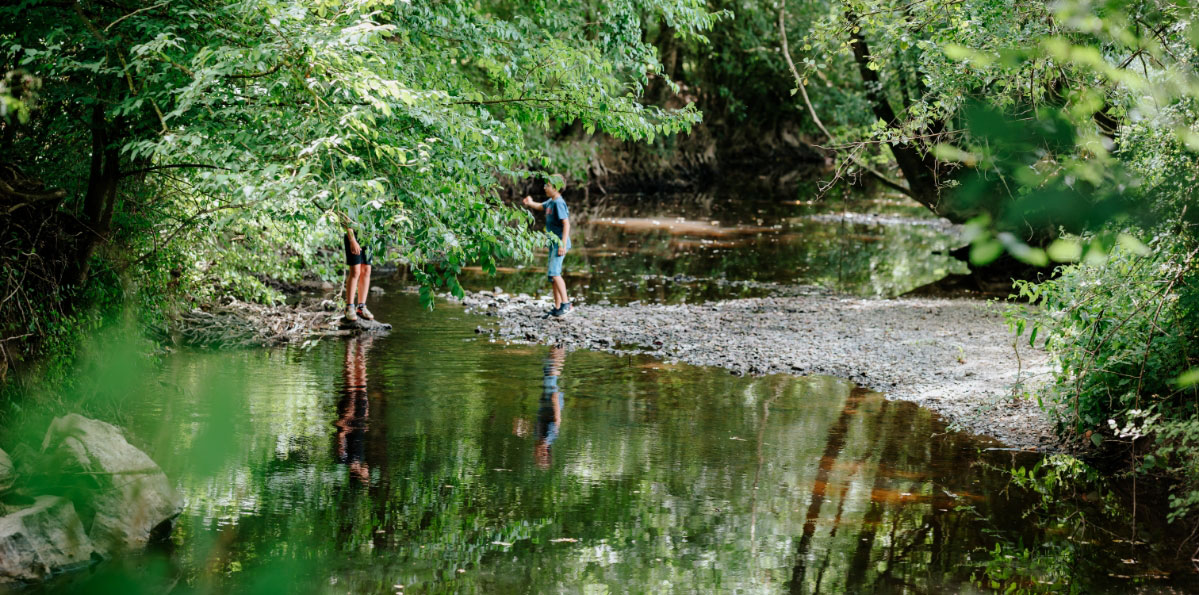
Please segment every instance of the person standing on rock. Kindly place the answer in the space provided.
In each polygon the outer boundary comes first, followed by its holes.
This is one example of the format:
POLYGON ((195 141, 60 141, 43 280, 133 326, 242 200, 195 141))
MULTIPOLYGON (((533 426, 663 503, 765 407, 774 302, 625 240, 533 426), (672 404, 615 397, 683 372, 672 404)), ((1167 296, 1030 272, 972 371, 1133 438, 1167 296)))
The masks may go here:
POLYGON ((360 316, 366 320, 374 320, 374 316, 366 306, 366 301, 369 294, 372 265, 372 255, 369 247, 363 247, 356 237, 348 216, 342 215, 341 219, 345 232, 343 240, 347 269, 346 276, 345 295, 346 302, 345 319, 349 321, 357 321, 360 316))
POLYGON ((531 209, 545 212, 546 229, 559 239, 550 243, 547 272, 551 284, 555 307, 545 315, 559 317, 569 314, 573 309, 568 297, 562 274, 563 261, 566 254, 571 248, 569 210, 558 188, 552 180, 561 178, 555 174, 551 180, 547 180, 543 188, 548 198, 543 202, 536 202, 529 196, 523 197, 522 204, 531 209))

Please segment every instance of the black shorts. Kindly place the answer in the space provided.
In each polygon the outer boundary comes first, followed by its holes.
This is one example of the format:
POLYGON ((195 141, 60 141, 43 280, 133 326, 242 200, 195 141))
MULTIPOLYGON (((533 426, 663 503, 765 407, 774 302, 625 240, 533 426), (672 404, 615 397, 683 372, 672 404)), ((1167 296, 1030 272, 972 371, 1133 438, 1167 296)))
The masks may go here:
POLYGON ((351 266, 361 264, 372 265, 372 255, 369 248, 359 243, 361 250, 358 254, 351 253, 349 236, 347 233, 343 238, 346 265, 351 266))

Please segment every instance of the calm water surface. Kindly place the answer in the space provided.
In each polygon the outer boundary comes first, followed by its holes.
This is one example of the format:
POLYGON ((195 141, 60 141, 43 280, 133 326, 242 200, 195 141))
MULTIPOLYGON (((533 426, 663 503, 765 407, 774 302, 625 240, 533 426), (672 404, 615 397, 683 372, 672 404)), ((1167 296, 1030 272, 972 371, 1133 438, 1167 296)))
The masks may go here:
MULTIPOLYGON (((310 349, 175 353, 153 376, 133 380, 125 398, 129 429, 177 482, 187 502, 169 545, 142 557, 107 563, 54 584, 63 592, 441 593, 445 592, 684 593, 973 592, 970 576, 996 543, 1037 543, 1039 530, 1027 518, 1037 497, 1008 486, 1013 454, 947 430, 931 412, 825 377, 736 378, 725 371, 548 347, 492 344, 472 332, 478 320, 449 305, 426 314, 413 296, 396 291, 377 301, 374 311, 399 329, 386 337, 325 341, 310 349)), ((1119 559, 1145 554, 1107 540, 1072 545, 1084 551, 1068 572, 1089 591, 1122 591, 1135 583, 1109 574, 1136 574, 1119 559)), ((1164 580, 1138 578, 1151 588, 1164 580)))
MULTIPOLYGON (((1007 469, 1036 460, 948 430, 932 413, 828 377, 737 378, 721 370, 547 347, 490 343, 473 332, 480 320, 444 303, 431 313, 420 309, 414 296, 393 288, 371 308, 397 329, 388 336, 323 341, 308 349, 172 353, 150 370, 96 384, 120 386, 110 396, 135 442, 155 457, 187 498, 170 543, 143 556, 111 561, 52 582, 48 591, 121 593, 661 593, 976 592, 984 564, 1001 573, 1010 565, 1055 586, 1073 585, 1080 592, 1199 591, 1197 578, 1145 521, 1131 534, 1129 496, 1082 485, 1047 491, 1014 487, 1007 469)), ((762 197, 759 201, 717 192, 646 200, 600 198, 572 205, 576 248, 567 258, 568 284, 587 300, 675 302, 769 294, 784 286, 806 285, 864 295, 893 296, 965 267, 943 253, 958 241, 912 205, 884 197, 856 202, 853 209, 890 218, 883 222, 828 218, 846 205, 762 197)), ((544 270, 537 263, 467 280, 476 287, 546 294, 544 270)), ((1141 504, 1139 517, 1161 515, 1141 504)), ((1018 577, 1002 585, 1035 586, 1018 577)))
MULTIPOLYGON (((886 196, 855 196, 850 203, 837 199, 812 200, 810 195, 754 194, 734 187, 702 193, 645 196, 623 195, 571 197, 572 249, 565 261, 565 279, 572 293, 594 303, 605 299, 616 304, 634 301, 678 302, 769 295, 781 287, 808 286, 867 296, 894 296, 936 281, 950 273, 967 273, 967 266, 946 253, 962 244, 956 232, 910 200, 886 196), (840 217, 847 209, 855 212, 849 218, 840 217)), ((531 263, 508 263, 497 280, 476 270, 465 275, 464 284, 475 289, 489 289, 496 284, 511 292, 545 292, 545 261, 541 255, 531 263)))

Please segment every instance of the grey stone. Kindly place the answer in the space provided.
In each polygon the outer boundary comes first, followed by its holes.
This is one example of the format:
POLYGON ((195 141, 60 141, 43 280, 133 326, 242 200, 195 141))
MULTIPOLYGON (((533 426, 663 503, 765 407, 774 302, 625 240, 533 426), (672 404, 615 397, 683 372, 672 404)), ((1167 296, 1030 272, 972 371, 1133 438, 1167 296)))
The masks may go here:
POLYGON ((76 488, 71 492, 77 510, 97 551, 104 555, 145 546, 156 528, 177 516, 182 507, 182 499, 157 464, 144 453, 127 442, 118 428, 106 423, 73 414, 54 419, 42 444, 42 451, 51 455, 64 477, 77 479, 76 488))
POLYGON ((0 518, 0 583, 20 581, 27 582, 47 579, 54 573, 87 564, 91 559, 94 548, 70 500, 56 496, 41 496, 29 507, 0 518))
POLYGON ((5 451, 0 450, 0 492, 6 491, 12 487, 16 478, 16 471, 12 461, 5 451))
POLYGON ((385 332, 392 329, 392 325, 388 323, 383 323, 376 320, 368 320, 360 317, 353 321, 342 318, 339 326, 343 330, 363 332, 385 332))

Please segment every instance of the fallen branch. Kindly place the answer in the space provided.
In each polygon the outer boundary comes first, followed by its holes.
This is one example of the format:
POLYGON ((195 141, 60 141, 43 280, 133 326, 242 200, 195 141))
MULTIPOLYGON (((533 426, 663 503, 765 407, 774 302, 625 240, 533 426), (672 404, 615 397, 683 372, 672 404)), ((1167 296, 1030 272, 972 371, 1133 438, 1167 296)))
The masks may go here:
POLYGON ((182 313, 174 325, 178 338, 183 344, 208 347, 229 348, 274 346, 323 338, 390 330, 390 325, 369 321, 350 322, 344 320, 341 313, 336 310, 332 301, 324 300, 315 304, 287 306, 271 306, 230 300, 225 303, 182 313))

